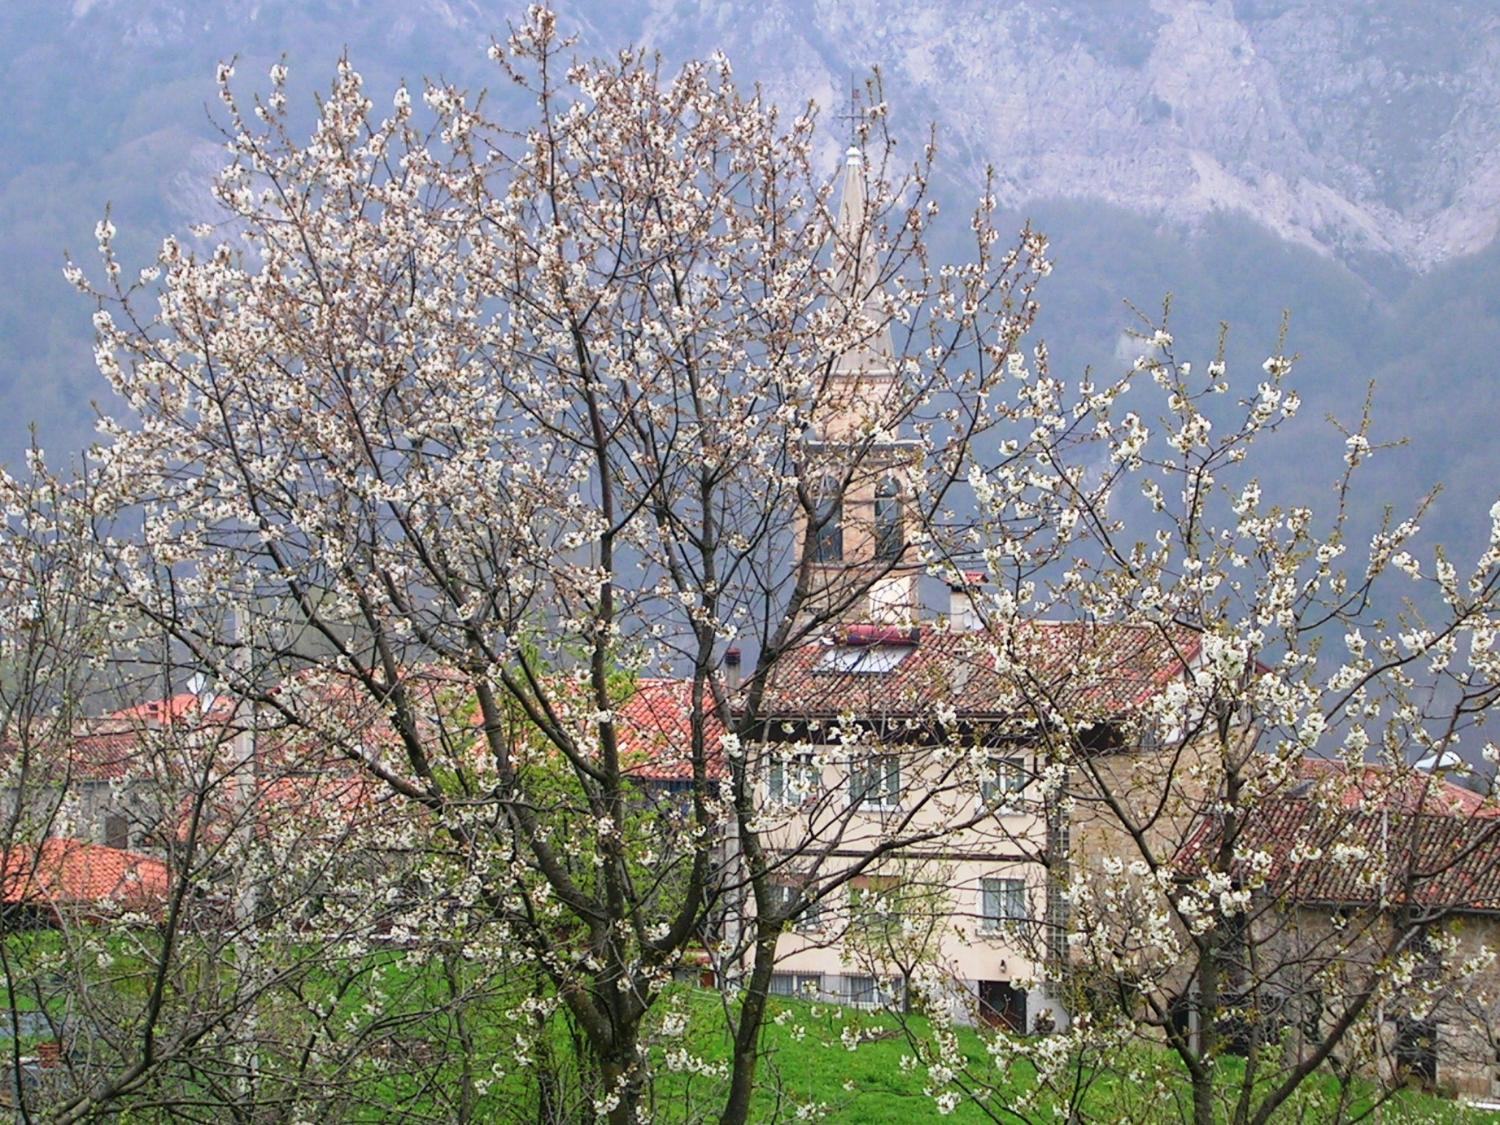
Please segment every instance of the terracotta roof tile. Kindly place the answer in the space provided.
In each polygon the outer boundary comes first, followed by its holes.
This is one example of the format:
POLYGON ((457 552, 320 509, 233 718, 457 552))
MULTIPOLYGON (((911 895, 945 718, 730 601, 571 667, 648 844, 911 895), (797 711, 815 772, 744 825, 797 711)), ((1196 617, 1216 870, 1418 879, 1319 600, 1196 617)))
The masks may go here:
MULTIPOLYGON (((617 708, 616 730, 632 776, 653 781, 688 781, 692 779, 692 679, 640 679, 633 694, 617 708)), ((715 780, 726 775, 721 740, 725 730, 712 711, 712 699, 705 699, 704 735, 706 748, 705 765, 707 776, 715 780)))
MULTIPOLYGON (((1339 765, 1309 759, 1303 772, 1318 786, 1314 794, 1305 785, 1261 801, 1244 813, 1236 838, 1236 853, 1262 852, 1272 857, 1266 893, 1304 904, 1363 906, 1410 903, 1426 907, 1472 911, 1500 911, 1500 822, 1493 807, 1478 797, 1436 778, 1393 776, 1375 766, 1357 772, 1346 785, 1339 765)), ((1224 830, 1222 818, 1204 817, 1178 856, 1178 867, 1189 877, 1201 871, 1224 830)))
POLYGON ((906 640, 870 643, 863 634, 851 634, 852 644, 829 641, 808 644, 790 652, 769 677, 765 709, 769 718, 825 717, 848 713, 873 716, 918 716, 940 701, 952 704, 960 716, 989 717, 1012 713, 1018 687, 1030 698, 1049 697, 1055 704, 1103 718, 1120 716, 1141 705, 1187 667, 1199 649, 1199 634, 1186 628, 1082 623, 1036 622, 1019 626, 1008 636, 920 627, 906 640), (1003 655, 1014 670, 1000 670, 1003 655), (861 646, 871 655, 859 656, 861 646))
POLYGON ((168 885, 167 868, 161 861, 139 854, 74 839, 53 838, 36 845, 17 845, 0 854, 0 900, 9 905, 44 905, 54 909, 111 903, 123 909, 152 911, 165 899, 168 885))
MULTIPOLYGON (((164 699, 149 700, 111 712, 104 718, 123 723, 157 723, 170 722, 198 716, 202 708, 202 697, 185 691, 164 699)), ((202 713, 205 719, 223 720, 229 717, 230 709, 226 701, 216 699, 211 702, 207 711, 202 713)))
POLYGON ((1324 790, 1343 788, 1338 800, 1345 807, 1373 806, 1408 812, 1450 813, 1481 817, 1500 817, 1500 806, 1479 794, 1436 775, 1420 770, 1394 771, 1373 762, 1352 770, 1342 760, 1303 758, 1300 777, 1316 784, 1324 790))

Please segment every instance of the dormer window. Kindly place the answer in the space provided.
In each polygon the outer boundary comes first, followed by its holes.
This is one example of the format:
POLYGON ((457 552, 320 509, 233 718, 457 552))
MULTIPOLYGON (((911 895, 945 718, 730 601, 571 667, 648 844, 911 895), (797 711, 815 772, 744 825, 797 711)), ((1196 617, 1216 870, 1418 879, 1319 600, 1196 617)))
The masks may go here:
POLYGON ((812 545, 813 561, 820 563, 835 563, 843 560, 842 498, 838 482, 831 477, 822 479, 818 486, 812 525, 812 545))
POLYGON ((876 560, 885 561, 898 560, 905 549, 904 526, 900 484, 892 477, 886 477, 877 486, 874 503, 874 552, 876 560))

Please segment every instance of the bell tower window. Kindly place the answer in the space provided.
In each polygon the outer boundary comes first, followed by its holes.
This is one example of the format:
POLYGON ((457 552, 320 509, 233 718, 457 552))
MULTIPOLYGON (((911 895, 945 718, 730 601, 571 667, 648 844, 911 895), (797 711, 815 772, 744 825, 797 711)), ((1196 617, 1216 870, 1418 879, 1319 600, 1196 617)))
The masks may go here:
POLYGON ((886 477, 880 483, 876 491, 874 503, 874 553, 877 560, 887 561, 899 559, 905 547, 903 512, 899 484, 894 478, 886 477))
POLYGON ((837 481, 825 477, 818 486, 816 504, 813 514, 812 547, 814 561, 820 563, 831 563, 843 561, 842 499, 837 481))

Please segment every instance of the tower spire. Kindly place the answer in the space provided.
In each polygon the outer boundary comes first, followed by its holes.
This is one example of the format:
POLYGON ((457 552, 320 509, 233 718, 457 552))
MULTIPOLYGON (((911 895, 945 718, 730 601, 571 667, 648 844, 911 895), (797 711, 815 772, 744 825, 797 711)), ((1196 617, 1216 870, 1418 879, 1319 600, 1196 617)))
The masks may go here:
POLYGON ((851 143, 846 151, 841 199, 835 229, 835 290, 852 312, 858 310, 866 337, 861 344, 847 351, 837 359, 835 374, 887 378, 893 375, 892 348, 885 314, 878 299, 878 275, 868 213, 869 206, 863 152, 856 142, 858 135, 857 127, 852 127, 851 143))

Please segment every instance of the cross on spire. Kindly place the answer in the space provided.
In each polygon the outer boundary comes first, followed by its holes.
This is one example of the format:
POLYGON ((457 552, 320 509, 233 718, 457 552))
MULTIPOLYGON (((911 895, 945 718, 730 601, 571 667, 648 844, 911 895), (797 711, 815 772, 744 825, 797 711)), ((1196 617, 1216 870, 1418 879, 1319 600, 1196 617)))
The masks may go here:
POLYGON ((857 80, 851 72, 849 90, 849 104, 847 112, 835 115, 837 120, 847 122, 849 130, 849 142, 851 149, 860 147, 860 125, 868 116, 861 104, 862 99, 857 80))

